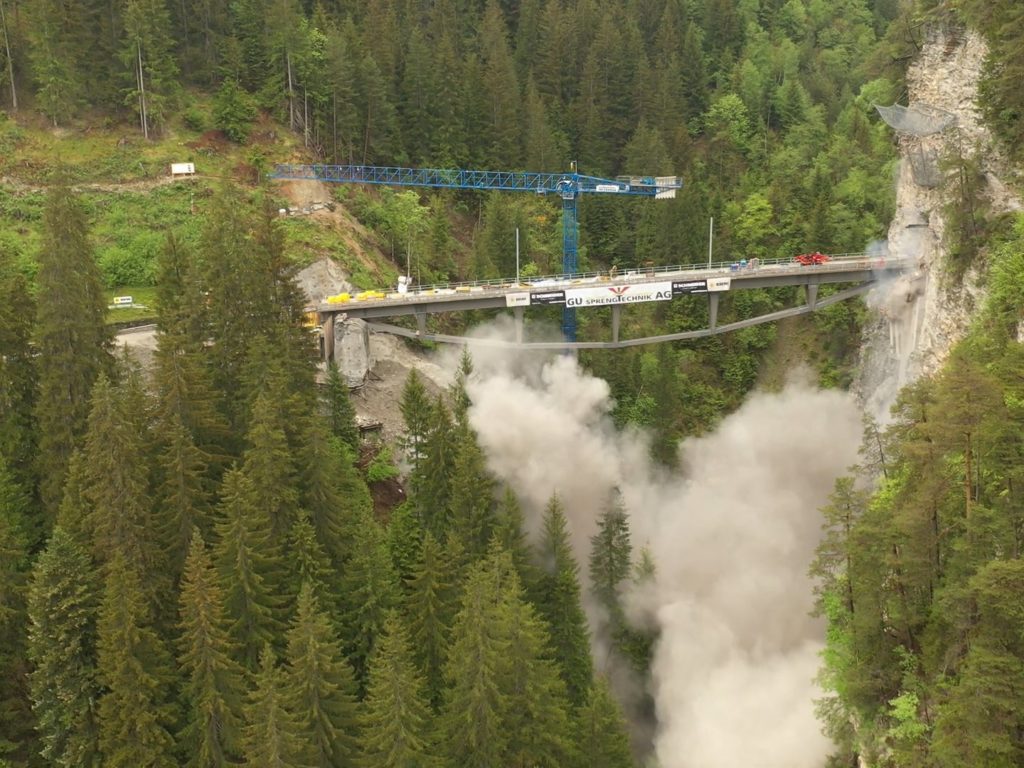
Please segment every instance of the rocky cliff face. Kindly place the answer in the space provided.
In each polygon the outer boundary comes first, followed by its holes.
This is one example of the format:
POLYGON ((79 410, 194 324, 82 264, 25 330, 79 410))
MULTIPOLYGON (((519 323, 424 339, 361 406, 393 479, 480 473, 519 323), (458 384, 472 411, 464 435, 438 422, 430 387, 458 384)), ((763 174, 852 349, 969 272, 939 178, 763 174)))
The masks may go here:
POLYGON ((909 106, 932 109, 955 118, 945 130, 931 135, 899 134, 900 158, 896 183, 896 212, 883 247, 890 253, 915 258, 919 269, 872 292, 867 301, 876 312, 875 319, 867 331, 861 359, 861 372, 857 385, 869 413, 884 424, 900 389, 920 376, 936 372, 952 346, 964 336, 972 316, 984 298, 984 273, 977 269, 969 270, 961 282, 954 282, 947 272, 947 222, 943 210, 951 190, 938 166, 939 157, 960 151, 979 158, 986 180, 984 193, 995 213, 1022 208, 1020 202, 1003 183, 1006 166, 976 108, 977 86, 987 48, 981 36, 974 32, 938 26, 929 30, 918 58, 907 71, 909 106))

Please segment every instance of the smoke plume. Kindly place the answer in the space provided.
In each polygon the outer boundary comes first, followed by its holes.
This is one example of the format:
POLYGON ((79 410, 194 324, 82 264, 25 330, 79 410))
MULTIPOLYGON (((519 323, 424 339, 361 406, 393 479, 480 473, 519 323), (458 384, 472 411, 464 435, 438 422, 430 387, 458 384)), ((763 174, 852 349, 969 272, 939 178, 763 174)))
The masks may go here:
POLYGON ((648 687, 656 705, 657 726, 653 748, 660 768, 722 768, 747 765, 763 768, 820 768, 830 746, 813 714, 813 702, 823 627, 809 616, 813 594, 806 572, 820 533, 820 512, 836 478, 855 460, 861 429, 858 411, 851 396, 792 381, 781 394, 755 394, 709 436, 686 441, 681 448, 681 472, 667 473, 649 463, 646 438, 637 431, 615 431, 608 416, 612 405, 606 383, 581 371, 572 358, 515 353, 484 347, 472 349, 476 373, 468 388, 473 403, 469 415, 494 473, 516 490, 533 531, 537 531, 545 502, 557 491, 565 506, 578 559, 585 574, 595 524, 614 486, 619 486, 629 512, 635 551, 646 544, 656 561, 656 577, 624 598, 637 624, 655 624, 660 634, 648 687))

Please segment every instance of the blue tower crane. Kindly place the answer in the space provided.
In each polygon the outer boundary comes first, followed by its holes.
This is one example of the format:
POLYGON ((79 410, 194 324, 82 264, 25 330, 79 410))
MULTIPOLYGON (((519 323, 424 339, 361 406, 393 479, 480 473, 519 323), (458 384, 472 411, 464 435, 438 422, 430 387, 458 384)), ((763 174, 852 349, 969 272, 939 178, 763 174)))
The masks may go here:
MULTIPOLYGON (((285 180, 314 180, 323 182, 479 190, 521 191, 557 195, 562 199, 563 219, 563 274, 578 273, 578 231, 577 200, 583 194, 617 194, 662 199, 674 198, 682 183, 678 177, 622 176, 612 179, 581 175, 574 169, 568 173, 501 171, 483 171, 459 169, 426 169, 361 165, 279 164, 269 178, 285 180)), ((565 308, 563 312, 563 332, 567 340, 574 341, 576 337, 575 309, 565 308)))

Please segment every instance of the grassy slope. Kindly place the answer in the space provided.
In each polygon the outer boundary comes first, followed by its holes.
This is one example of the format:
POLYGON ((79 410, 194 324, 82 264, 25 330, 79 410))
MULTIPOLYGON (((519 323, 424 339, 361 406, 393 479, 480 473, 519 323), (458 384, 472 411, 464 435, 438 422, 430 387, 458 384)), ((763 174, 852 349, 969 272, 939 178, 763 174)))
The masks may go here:
MULTIPOLYGON (((26 275, 34 275, 45 187, 59 171, 79 188, 91 219, 93 242, 111 295, 131 295, 152 307, 152 263, 169 229, 184 241, 195 242, 201 229, 204 204, 224 178, 253 187, 260 166, 303 157, 295 137, 264 117, 255 125, 247 146, 232 145, 215 132, 195 130, 176 120, 159 140, 145 141, 132 125, 82 122, 70 128, 54 129, 31 115, 20 115, 16 121, 0 113, 0 247, 13 252, 26 275), (198 173, 194 179, 174 180, 168 176, 171 162, 194 162, 198 173)), ((395 270, 379 249, 372 233, 351 234, 343 210, 331 217, 288 217, 284 223, 288 255, 301 266, 328 255, 350 273, 359 287, 373 287, 390 278, 395 270)), ((111 323, 152 317, 152 310, 111 310, 111 323)), ((279 208, 290 205, 280 187, 271 187, 279 208)))

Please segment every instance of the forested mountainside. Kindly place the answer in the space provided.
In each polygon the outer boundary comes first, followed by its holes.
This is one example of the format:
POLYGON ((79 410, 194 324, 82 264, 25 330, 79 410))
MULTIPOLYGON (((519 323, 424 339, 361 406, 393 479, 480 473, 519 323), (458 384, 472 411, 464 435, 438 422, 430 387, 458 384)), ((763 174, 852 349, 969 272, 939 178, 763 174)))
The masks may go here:
MULTIPOLYGON (((991 41, 981 104, 1010 157, 1020 157, 1019 9, 1014 1, 904 4, 888 0, 576 0, 369 2, 270 0, 1 0, 0 179, 0 763, 12 766, 632 766, 650 747, 630 731, 591 648, 583 595, 605 621, 606 656, 644 681, 657 632, 632 626, 621 594, 654 578, 654 561, 630 540, 630 511, 614 493, 595 511, 597 535, 575 552, 560 498, 549 498, 540 535, 527 538, 519 499, 494 476, 467 417, 472 360, 465 357, 453 389, 434 396, 413 374, 399 403, 407 436, 393 452, 361 443, 346 390, 334 370, 320 388, 293 270, 313 253, 338 255, 364 288, 391 279, 397 268, 380 257, 361 261, 314 222, 280 218, 281 191, 258 182, 270 162, 292 160, 563 171, 573 159, 584 173, 680 175, 685 188, 670 204, 589 200, 581 208, 582 262, 589 267, 702 261, 712 215, 721 259, 859 250, 883 235, 892 209, 893 140, 871 106, 900 99, 903 66, 915 54, 922 23, 976 24, 991 41), (145 373, 112 349, 108 297, 126 289, 151 295, 160 329, 153 370, 145 373), (167 186, 155 178, 167 161, 191 159, 230 179, 167 186), (370 490, 395 481, 397 461, 407 466, 403 503, 375 506, 370 490)), ((843 766, 858 757, 871 766, 1012 766, 1024 761, 1019 492, 1022 225, 982 227, 973 218, 971 258, 991 263, 990 303, 943 373, 906 391, 888 430, 869 429, 860 475, 838 482, 814 572, 822 579, 819 608, 829 623, 821 711, 843 766)), ((362 245, 419 256, 420 280, 509 274, 514 227, 521 228, 532 274, 557 270, 561 245, 556 203, 529 197, 344 192, 336 200, 368 226, 362 245)), ((777 330, 765 325, 696 345, 583 357, 611 385, 617 423, 650 427, 654 457, 672 467, 679 437, 704 432, 751 391, 777 330)), ((796 329, 823 385, 848 384, 864 308, 840 303, 796 329)), ((632 313, 630 323, 679 331, 704 322, 703 308, 675 305, 632 313)), ((720 317, 759 313, 792 300, 785 291, 739 294, 720 317)), ((631 718, 650 724, 652 701, 642 696, 631 718)))
MULTIPOLYGON (((231 2, 4 1, 7 68, 1 93, 10 115, 1 125, 0 173, 26 187, 4 189, 0 236, 30 274, 39 230, 43 187, 56 172, 82 184, 153 183, 171 161, 195 160, 201 175, 229 176, 249 184, 274 161, 301 160, 494 169, 566 170, 574 160, 582 173, 679 175, 685 186, 674 201, 628 201, 593 195, 580 205, 581 270, 706 261, 710 218, 715 220, 714 259, 789 256, 807 251, 856 252, 883 236, 892 210, 893 137, 871 107, 900 97, 903 66, 914 52, 920 23, 915 11, 887 0, 835 2, 706 0, 467 2, 313 2, 254 0, 231 2)), ((417 282, 512 274, 515 228, 519 227, 525 275, 561 271, 561 231, 558 201, 527 195, 376 193, 338 187, 336 197, 376 234, 384 252, 409 255, 417 282)), ((775 326, 762 326, 679 350, 594 353, 586 361, 613 384, 618 420, 639 422, 665 432, 663 443, 706 428, 738 404, 757 380, 759 362, 775 340, 775 326), (678 369, 687 375, 656 383, 652 373, 678 369), (654 407, 688 404, 655 419, 654 407)), ((193 210, 203 215, 214 184, 200 177, 191 196, 183 186, 160 187, 144 198, 116 187, 86 192, 106 285, 125 294, 147 296, 164 221, 192 245, 199 235, 193 210)), ((803 325, 799 355, 809 355, 824 384, 849 384, 861 316, 854 304, 840 304, 803 325)), ((316 252, 341 259, 360 288, 383 288, 396 277, 394 267, 356 257, 337 234, 294 220, 286 227, 289 256, 301 260, 316 252)), ((674 333, 704 326, 707 310, 697 302, 630 312, 628 334, 652 326, 674 333)), ((720 309, 721 323, 783 307, 792 301, 792 291, 745 293, 720 309)), ((596 337, 607 320, 596 312, 581 317, 581 338, 596 337)))

